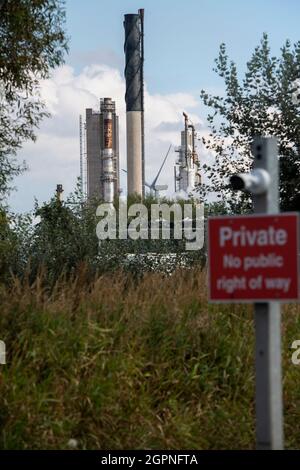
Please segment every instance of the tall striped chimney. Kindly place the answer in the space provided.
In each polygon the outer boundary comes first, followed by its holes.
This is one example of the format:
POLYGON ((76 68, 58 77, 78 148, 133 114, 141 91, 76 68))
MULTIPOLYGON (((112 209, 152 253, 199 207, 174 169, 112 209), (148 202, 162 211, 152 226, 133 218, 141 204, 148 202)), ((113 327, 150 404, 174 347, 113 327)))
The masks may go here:
POLYGON ((143 28, 144 10, 139 10, 139 14, 126 14, 124 19, 125 37, 124 52, 125 50, 125 68, 126 90, 125 98, 126 104, 127 147, 127 189, 128 195, 136 193, 143 196, 144 192, 144 109, 143 76, 143 28))

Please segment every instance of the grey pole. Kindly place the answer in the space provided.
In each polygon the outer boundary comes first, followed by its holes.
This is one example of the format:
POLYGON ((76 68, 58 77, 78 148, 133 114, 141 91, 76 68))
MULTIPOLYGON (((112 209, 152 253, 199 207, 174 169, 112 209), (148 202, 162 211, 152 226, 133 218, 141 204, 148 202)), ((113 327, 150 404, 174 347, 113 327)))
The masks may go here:
MULTIPOLYGON (((255 318, 255 335, 256 339, 255 354, 256 386, 256 429, 257 449, 283 449, 283 426, 282 393, 281 350, 281 315, 279 302, 263 302, 254 304, 255 318)), ((254 169, 260 168, 264 169, 270 174, 271 180, 268 190, 264 193, 257 195, 253 194, 254 213, 275 214, 279 212, 279 202, 278 159, 277 140, 273 138, 265 138, 259 137, 254 139, 252 150, 254 157, 254 169)))

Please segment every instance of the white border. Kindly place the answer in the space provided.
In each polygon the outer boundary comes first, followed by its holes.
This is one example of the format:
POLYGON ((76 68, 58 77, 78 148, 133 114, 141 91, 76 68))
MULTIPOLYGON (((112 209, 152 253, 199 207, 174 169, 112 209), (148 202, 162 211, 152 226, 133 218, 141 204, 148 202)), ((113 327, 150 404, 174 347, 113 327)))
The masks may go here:
POLYGON ((208 264, 208 303, 225 303, 229 304, 234 303, 265 303, 269 302, 290 303, 295 303, 299 302, 300 298, 300 281, 299 277, 300 267, 299 239, 299 230, 300 218, 298 212, 286 212, 282 213, 264 213, 244 215, 235 215, 213 216, 208 216, 207 230, 207 234, 208 238, 207 242, 208 264), (297 288, 298 297, 297 299, 293 298, 277 299, 257 298, 231 299, 211 299, 210 264, 210 227, 209 220, 215 219, 219 220, 224 219, 231 219, 236 218, 241 219, 243 218, 248 219, 252 217, 262 217, 266 218, 270 217, 274 218, 275 217, 283 218, 290 215, 296 216, 297 223, 296 224, 296 232, 297 247, 298 257, 297 268, 298 290, 297 288))

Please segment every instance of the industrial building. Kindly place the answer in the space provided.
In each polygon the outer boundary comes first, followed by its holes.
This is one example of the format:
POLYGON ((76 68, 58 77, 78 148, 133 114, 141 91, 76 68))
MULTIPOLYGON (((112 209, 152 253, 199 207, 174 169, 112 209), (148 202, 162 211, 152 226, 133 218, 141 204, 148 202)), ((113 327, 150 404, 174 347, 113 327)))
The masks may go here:
POLYGON ((174 173, 175 193, 182 192, 189 194, 201 183, 200 168, 199 160, 195 144, 196 134, 194 125, 189 119, 186 113, 183 113, 184 119, 184 129, 181 133, 181 145, 176 150, 178 157, 174 169, 174 173))
POLYGON ((112 203, 115 196, 119 196, 119 124, 116 112, 115 102, 110 98, 104 98, 100 100, 100 111, 95 111, 90 108, 86 109, 85 137, 86 153, 86 169, 87 195, 88 199, 95 198, 101 199, 107 202, 112 203))
MULTIPOLYGON (((149 188, 151 193, 159 198, 159 190, 166 190, 168 186, 156 184, 169 153, 169 149, 156 176, 150 185, 145 180, 144 91, 144 10, 140 9, 137 13, 124 15, 124 22, 125 44, 124 42, 126 92, 125 96, 126 108, 127 171, 127 194, 139 194, 142 198, 145 194, 145 187, 149 188)), ((100 109, 96 111, 90 108, 86 109, 86 120, 84 125, 80 116, 80 171, 82 190, 86 194, 88 199, 96 198, 112 204, 115 197, 120 194, 119 170, 119 122, 114 101, 110 98, 102 98, 100 102, 100 109)), ((175 194, 183 193, 188 197, 201 182, 200 166, 195 144, 196 134, 194 126, 187 114, 183 112, 184 120, 184 129, 181 133, 181 144, 176 150, 178 156, 174 169, 175 194)))

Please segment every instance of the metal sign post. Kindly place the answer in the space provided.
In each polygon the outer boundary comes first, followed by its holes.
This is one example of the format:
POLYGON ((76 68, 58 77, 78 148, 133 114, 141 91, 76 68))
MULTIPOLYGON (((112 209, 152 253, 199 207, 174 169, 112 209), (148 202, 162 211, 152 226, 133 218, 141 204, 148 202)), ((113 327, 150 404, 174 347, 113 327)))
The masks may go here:
POLYGON ((210 217, 208 221, 209 285, 209 299, 213 302, 254 302, 255 326, 256 411, 256 433, 258 449, 283 449, 283 441, 281 350, 281 324, 280 302, 289 300, 298 301, 299 297, 298 230, 298 214, 279 214, 279 201, 278 160, 277 139, 271 138, 256 137, 252 145, 252 152, 254 156, 254 162, 252 172, 233 175, 229 180, 233 189, 247 191, 252 195, 254 214, 239 216, 226 216, 210 217))
MULTIPOLYGON (((283 426, 282 393, 281 350, 281 315, 279 302, 263 302, 254 304, 255 318, 255 334, 256 338, 255 355, 256 383, 256 425, 257 449, 283 449, 283 426)), ((253 194, 254 213, 275 214, 279 212, 278 167, 278 157, 277 142, 275 138, 259 138, 254 139, 252 150, 254 157, 254 169, 264 169, 270 174, 270 182, 265 192, 258 194, 253 194)))

